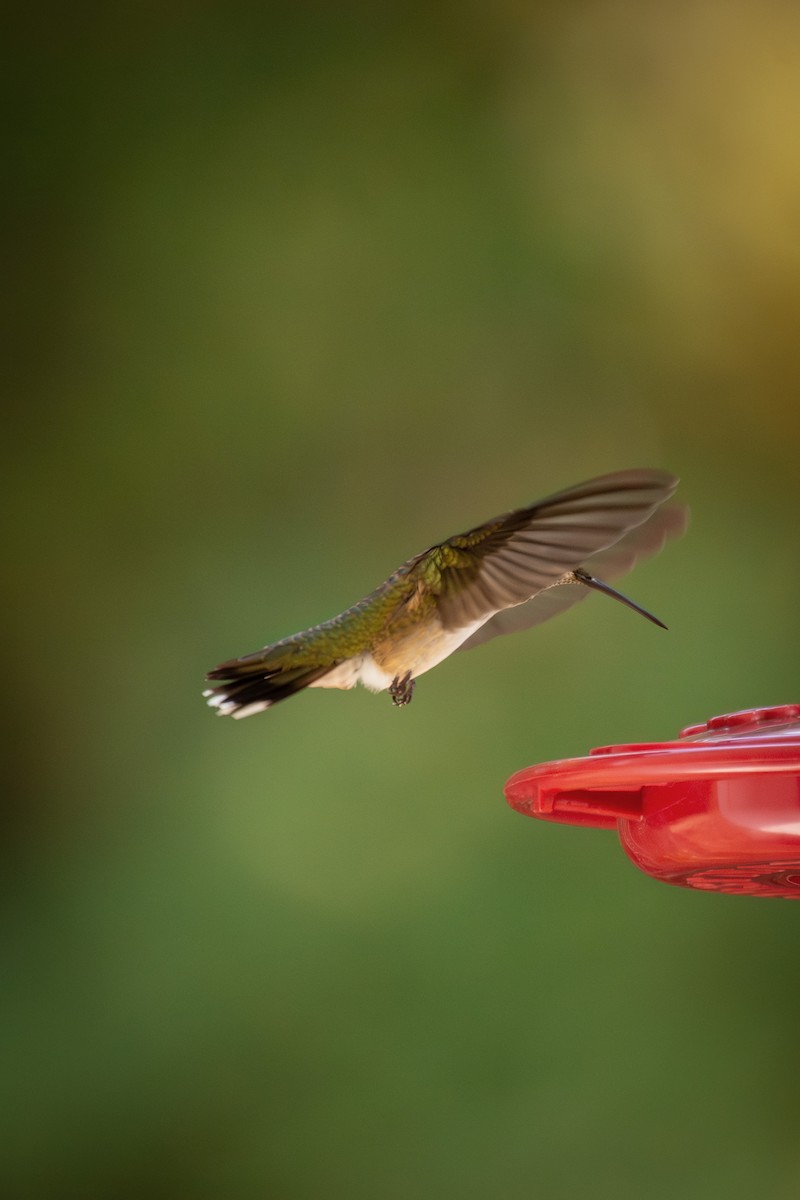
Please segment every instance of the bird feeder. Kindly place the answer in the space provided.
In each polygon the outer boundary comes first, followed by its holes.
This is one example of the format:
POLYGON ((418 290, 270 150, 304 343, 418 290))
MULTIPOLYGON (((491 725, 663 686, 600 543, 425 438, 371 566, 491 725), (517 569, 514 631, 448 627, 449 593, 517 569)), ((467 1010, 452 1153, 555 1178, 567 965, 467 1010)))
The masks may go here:
POLYGON ((531 766, 514 774, 505 785, 506 798, 515 811, 545 820, 600 829, 616 829, 626 854, 641 870, 664 882, 700 890, 744 895, 800 898, 800 705, 794 704, 733 712, 684 729, 677 741, 605 746, 591 750, 588 756, 531 766))

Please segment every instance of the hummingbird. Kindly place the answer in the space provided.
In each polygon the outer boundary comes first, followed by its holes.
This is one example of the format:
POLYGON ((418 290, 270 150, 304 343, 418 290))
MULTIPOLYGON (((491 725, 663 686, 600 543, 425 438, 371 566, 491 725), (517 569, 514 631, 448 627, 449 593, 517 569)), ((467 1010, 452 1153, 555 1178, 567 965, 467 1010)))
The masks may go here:
POLYGON ((262 711, 308 687, 352 689, 358 682, 375 692, 388 691, 395 706, 406 706, 412 698, 416 679, 457 650, 475 647, 499 634, 523 630, 550 618, 596 590, 614 598, 660 627, 667 627, 654 615, 604 582, 629 570, 637 560, 657 553, 667 539, 683 533, 689 516, 685 506, 665 504, 677 488, 678 478, 659 469, 632 469, 601 476, 559 492, 442 541, 408 560, 366 597, 332 619, 215 667, 206 678, 214 684, 203 694, 216 713, 240 719, 262 711))

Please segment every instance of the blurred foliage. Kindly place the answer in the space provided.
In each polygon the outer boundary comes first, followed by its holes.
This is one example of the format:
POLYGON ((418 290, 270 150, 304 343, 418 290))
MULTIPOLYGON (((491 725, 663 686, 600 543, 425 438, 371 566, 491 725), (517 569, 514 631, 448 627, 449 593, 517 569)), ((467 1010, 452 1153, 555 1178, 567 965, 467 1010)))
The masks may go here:
POLYGON ((513 769, 606 742, 659 739, 719 711, 797 700, 798 434, 800 9, 781 0, 651 3, 246 5, 174 2, 12 10, 3 85, 13 121, 5 155, 6 502, 8 623, 2 937, 3 1189, 8 1196, 371 1197, 794 1197, 800 1184, 796 1097, 797 911, 788 903, 688 893, 655 885, 629 867, 612 836, 527 822, 505 808, 501 786, 513 769), (669 622, 668 636, 597 598, 542 629, 453 658, 422 680, 408 711, 366 693, 309 693, 243 724, 213 719, 198 696, 207 667, 339 612, 425 544, 589 475, 639 464, 676 469, 694 514, 689 537, 637 572, 625 589, 669 622))

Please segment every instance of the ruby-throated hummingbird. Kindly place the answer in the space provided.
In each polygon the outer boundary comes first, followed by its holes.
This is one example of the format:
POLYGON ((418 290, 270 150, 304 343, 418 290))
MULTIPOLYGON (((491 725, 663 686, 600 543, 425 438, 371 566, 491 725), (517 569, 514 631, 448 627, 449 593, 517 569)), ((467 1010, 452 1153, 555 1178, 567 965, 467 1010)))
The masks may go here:
POLYGON ((328 621, 212 669, 207 677, 216 684, 203 694, 218 714, 242 718, 261 711, 307 687, 350 689, 359 681, 372 691, 388 690, 396 706, 411 701, 415 679, 458 649, 476 646, 496 635, 530 627, 562 611, 594 589, 610 595, 665 629, 661 621, 602 581, 594 572, 612 578, 629 570, 638 559, 658 553, 666 539, 684 532, 689 510, 679 505, 660 507, 674 492, 679 480, 664 471, 642 469, 624 471, 592 479, 448 539, 411 558, 366 598, 328 621))

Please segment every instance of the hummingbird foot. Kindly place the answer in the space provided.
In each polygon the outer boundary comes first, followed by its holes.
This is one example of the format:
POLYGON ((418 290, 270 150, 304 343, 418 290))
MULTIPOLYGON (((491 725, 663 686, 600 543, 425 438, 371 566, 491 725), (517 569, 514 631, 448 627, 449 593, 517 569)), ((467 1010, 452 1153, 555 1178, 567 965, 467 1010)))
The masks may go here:
POLYGON ((413 694, 415 681, 411 676, 411 672, 409 671, 402 676, 396 676, 388 689, 395 706, 405 706, 411 701, 413 694))

